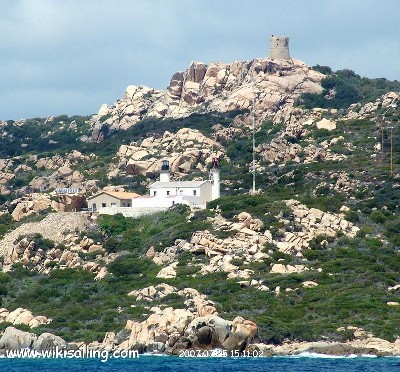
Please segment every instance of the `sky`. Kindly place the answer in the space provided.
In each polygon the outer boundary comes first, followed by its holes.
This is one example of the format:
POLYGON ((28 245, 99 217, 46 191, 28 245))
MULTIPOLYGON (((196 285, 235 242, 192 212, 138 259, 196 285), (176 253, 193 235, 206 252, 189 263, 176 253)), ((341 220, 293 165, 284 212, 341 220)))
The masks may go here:
POLYGON ((363 76, 374 78, 383 77, 392 80, 400 80, 400 24, 398 19, 400 12, 400 0, 180 0, 0 0, 0 120, 14 120, 52 115, 88 115, 96 113, 103 103, 111 104, 123 97, 127 85, 144 85, 160 89, 166 88, 173 73, 187 68, 192 61, 210 62, 221 61, 249 60, 268 56, 268 43, 270 34, 289 36, 291 56, 310 65, 328 65, 335 70, 348 68, 363 76))

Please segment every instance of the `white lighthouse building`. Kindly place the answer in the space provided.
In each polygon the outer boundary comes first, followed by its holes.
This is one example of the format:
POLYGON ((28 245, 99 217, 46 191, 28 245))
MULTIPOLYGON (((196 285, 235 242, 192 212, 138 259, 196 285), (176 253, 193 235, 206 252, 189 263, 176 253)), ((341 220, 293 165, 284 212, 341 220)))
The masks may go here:
POLYGON ((109 201, 109 193, 102 192, 89 199, 88 204, 92 210, 102 214, 112 214, 121 213, 127 217, 138 217, 166 210, 172 206, 178 204, 184 204, 196 209, 202 209, 206 208, 207 203, 220 197, 220 178, 218 164, 218 160, 213 157, 212 168, 208 179, 200 181, 171 181, 170 176, 170 169, 168 160, 162 160, 160 172, 160 179, 149 186, 149 194, 142 196, 135 194, 122 192, 117 195, 125 203, 118 203, 113 200, 109 201))
MULTIPOLYGON (((170 175, 169 162, 163 159, 160 172, 160 180, 150 185, 149 190, 150 195, 157 204, 162 198, 164 202, 169 201, 170 206, 179 203, 187 204, 191 207, 205 209, 207 202, 211 201, 220 197, 220 179, 217 159, 213 158, 213 164, 209 179, 201 181, 170 181, 170 175)), ((141 199, 140 197, 134 199, 135 203, 141 199)))

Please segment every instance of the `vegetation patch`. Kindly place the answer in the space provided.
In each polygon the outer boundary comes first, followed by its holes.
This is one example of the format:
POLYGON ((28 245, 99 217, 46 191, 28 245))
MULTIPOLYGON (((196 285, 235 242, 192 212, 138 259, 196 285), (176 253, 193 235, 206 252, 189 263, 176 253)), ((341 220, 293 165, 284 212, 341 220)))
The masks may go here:
POLYGON ((333 72, 329 67, 316 65, 312 68, 327 75, 320 83, 324 89, 321 94, 311 93, 305 93, 301 96, 300 103, 309 109, 314 108, 327 108, 346 109, 352 104, 358 102, 364 103, 375 100, 387 92, 400 90, 400 82, 394 81, 390 81, 384 78, 373 79, 362 77, 351 70, 347 69, 340 70, 333 72))

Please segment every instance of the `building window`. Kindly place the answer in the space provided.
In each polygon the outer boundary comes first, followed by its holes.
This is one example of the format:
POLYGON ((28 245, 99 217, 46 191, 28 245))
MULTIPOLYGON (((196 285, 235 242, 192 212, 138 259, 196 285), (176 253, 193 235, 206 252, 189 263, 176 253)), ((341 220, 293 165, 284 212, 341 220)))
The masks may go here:
POLYGON ((127 205, 124 203, 122 203, 122 207, 125 207, 127 205))
POLYGON ((102 208, 106 208, 106 203, 102 203, 102 208))
POLYGON ((193 195, 196 196, 197 194, 197 190, 193 190, 193 195))
POLYGON ((168 196, 169 194, 170 196, 170 191, 169 190, 166 192, 168 196))
POLYGON ((153 196, 156 196, 156 191, 153 191, 153 196))
POLYGON ((129 202, 127 206, 130 207, 131 207, 131 204, 129 202))
POLYGON ((93 203, 92 206, 92 210, 95 211, 97 210, 97 206, 96 203, 93 203))
POLYGON ((116 207, 116 203, 113 203, 112 201, 111 206, 112 207, 116 207))
POLYGON ((175 205, 175 201, 172 201, 172 205, 175 205))

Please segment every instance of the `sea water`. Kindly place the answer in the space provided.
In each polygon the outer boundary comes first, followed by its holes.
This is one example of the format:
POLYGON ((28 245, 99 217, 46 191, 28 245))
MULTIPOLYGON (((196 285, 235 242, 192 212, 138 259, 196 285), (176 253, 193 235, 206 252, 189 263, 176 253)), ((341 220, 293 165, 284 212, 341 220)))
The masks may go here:
POLYGON ((332 357, 309 354, 287 357, 233 358, 183 358, 167 356, 140 356, 134 359, 110 359, 106 362, 96 359, 12 359, 0 358, 0 370, 10 372, 24 372, 39 371, 43 372, 58 371, 76 372, 80 371, 91 372, 122 371, 175 372, 212 372, 216 371, 225 372, 238 372, 247 371, 258 372, 271 371, 275 372, 284 371, 333 371, 337 372, 362 371, 377 371, 381 372, 390 371, 400 371, 400 358, 384 357, 332 357))

